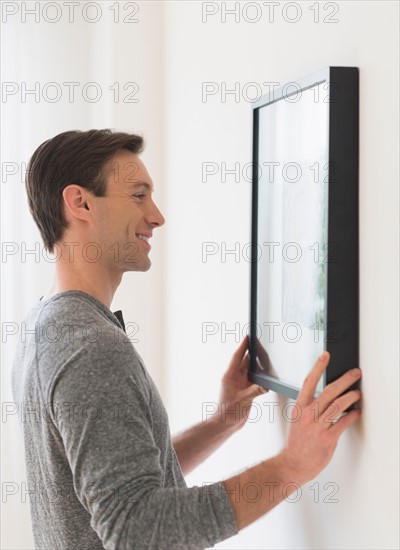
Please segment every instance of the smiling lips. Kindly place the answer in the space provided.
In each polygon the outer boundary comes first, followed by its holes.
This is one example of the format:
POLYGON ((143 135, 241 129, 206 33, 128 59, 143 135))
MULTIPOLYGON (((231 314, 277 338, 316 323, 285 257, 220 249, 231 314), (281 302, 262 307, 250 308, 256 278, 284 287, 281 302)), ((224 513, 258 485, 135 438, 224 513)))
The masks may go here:
POLYGON ((136 235, 139 239, 144 241, 146 244, 149 250, 151 249, 151 244, 150 246, 149 242, 148 242, 152 235, 150 234, 136 234, 136 235))

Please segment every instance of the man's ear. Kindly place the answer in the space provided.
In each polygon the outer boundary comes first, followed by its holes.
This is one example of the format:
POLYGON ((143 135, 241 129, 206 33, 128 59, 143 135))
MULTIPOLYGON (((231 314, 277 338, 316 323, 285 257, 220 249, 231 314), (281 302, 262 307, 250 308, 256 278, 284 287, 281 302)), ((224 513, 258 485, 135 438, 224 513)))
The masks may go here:
POLYGON ((74 184, 71 184, 64 188, 63 192, 63 196, 66 214, 68 212, 70 216, 74 216, 75 217, 83 220, 87 219, 86 213, 90 210, 88 202, 88 194, 87 190, 78 185, 74 184))

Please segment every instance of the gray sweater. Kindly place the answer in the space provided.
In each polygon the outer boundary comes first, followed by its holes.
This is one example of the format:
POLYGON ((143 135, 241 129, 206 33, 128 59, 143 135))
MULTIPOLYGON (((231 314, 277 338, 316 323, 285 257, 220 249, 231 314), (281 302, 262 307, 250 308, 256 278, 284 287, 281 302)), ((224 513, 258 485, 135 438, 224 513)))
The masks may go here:
POLYGON ((233 510, 222 482, 187 488, 171 439, 167 413, 154 383, 126 332, 121 311, 113 312, 93 296, 79 290, 69 290, 57 294, 45 301, 38 300, 25 319, 25 337, 19 341, 12 372, 12 388, 23 432, 32 525, 36 548, 53 550, 138 549, 197 549, 209 547, 238 533, 233 510))

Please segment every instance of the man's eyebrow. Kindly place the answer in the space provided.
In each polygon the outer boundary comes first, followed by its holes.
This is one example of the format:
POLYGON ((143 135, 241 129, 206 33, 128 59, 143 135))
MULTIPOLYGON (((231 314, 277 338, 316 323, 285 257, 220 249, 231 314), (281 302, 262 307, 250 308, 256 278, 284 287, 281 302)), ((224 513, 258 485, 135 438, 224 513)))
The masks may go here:
POLYGON ((149 184, 149 183, 141 181, 136 181, 135 183, 131 183, 128 187, 130 188, 134 188, 143 187, 152 192, 154 191, 154 187, 149 184))

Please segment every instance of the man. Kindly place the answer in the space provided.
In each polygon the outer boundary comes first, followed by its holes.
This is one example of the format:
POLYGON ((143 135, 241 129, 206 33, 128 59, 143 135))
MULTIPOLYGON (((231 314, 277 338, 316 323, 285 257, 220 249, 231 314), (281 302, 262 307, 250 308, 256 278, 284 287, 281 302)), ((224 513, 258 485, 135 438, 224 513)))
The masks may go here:
POLYGON ((241 412, 239 417, 215 415, 171 440, 167 414, 154 384, 141 359, 125 332, 122 313, 109 310, 124 271, 147 271, 150 267, 149 242, 154 230, 166 222, 152 199, 153 183, 139 155, 143 148, 142 137, 105 130, 64 132, 41 145, 31 157, 26 184, 30 208, 48 251, 57 255, 56 272, 52 288, 33 306, 26 319, 27 328, 34 328, 34 337, 19 345, 13 369, 12 383, 15 400, 25 406, 21 407, 33 528, 36 548, 123 549, 184 549, 209 547, 233 535, 273 508, 288 495, 281 490, 290 483, 301 485, 313 479, 329 462, 341 433, 358 419, 360 412, 355 409, 331 423, 333 404, 337 417, 361 397, 358 391, 346 391, 360 376, 360 370, 344 374, 314 400, 315 388, 329 361, 329 353, 319 358, 307 377, 297 401, 303 412, 299 421, 291 424, 287 446, 277 455, 229 479, 200 487, 187 487, 183 477, 206 458, 245 423, 252 400, 265 390, 247 380, 248 340, 243 339, 221 381, 220 404, 241 412), (235 498, 236 492, 247 483, 257 484, 264 493, 256 502, 235 498))

